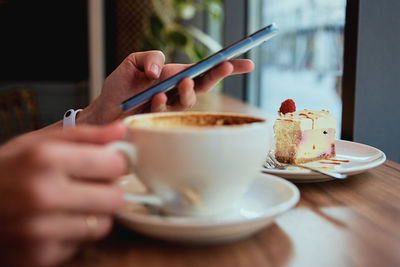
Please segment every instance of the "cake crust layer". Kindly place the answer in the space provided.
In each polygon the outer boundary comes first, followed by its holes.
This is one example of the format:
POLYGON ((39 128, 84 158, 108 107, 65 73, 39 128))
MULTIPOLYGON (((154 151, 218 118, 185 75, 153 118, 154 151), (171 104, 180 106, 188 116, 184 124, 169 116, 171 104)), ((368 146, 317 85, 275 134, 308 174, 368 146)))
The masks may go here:
POLYGON ((296 155, 290 156, 289 157, 280 155, 279 154, 275 154, 275 157, 279 162, 289 164, 301 164, 310 162, 315 161, 331 158, 336 156, 336 155, 335 151, 331 151, 333 152, 329 154, 324 154, 316 157, 310 158, 297 158, 296 155))

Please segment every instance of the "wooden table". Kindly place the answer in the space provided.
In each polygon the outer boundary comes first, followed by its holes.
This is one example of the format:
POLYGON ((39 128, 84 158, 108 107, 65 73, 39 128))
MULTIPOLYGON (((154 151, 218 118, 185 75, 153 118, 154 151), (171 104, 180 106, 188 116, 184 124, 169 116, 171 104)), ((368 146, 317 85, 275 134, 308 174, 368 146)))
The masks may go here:
MULTIPOLYGON (((387 160, 383 165, 364 173, 350 177, 346 180, 307 184, 297 184, 301 194, 301 200, 295 208, 277 218, 276 222, 248 239, 229 244, 209 246, 184 246, 148 239, 124 228, 117 224, 114 230, 105 240, 84 247, 79 254, 64 266, 188 266, 192 267, 233 266, 389 266, 400 266, 400 164, 387 160)), ((210 94, 199 99, 195 110, 208 110, 231 111, 253 114, 261 114, 260 110, 224 96, 210 94)))

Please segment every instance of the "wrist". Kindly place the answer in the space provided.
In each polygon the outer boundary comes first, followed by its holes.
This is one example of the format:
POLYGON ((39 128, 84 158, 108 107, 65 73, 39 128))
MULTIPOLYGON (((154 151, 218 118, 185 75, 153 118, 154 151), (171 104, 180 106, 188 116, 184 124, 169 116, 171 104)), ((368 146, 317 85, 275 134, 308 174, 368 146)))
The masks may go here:
POLYGON ((76 120, 76 124, 90 124, 95 125, 99 124, 98 122, 98 118, 97 118, 94 106, 95 102, 94 102, 88 106, 77 114, 76 120))
POLYGON ((94 124, 93 121, 92 115, 88 107, 78 113, 76 117, 76 125, 81 124, 94 124))

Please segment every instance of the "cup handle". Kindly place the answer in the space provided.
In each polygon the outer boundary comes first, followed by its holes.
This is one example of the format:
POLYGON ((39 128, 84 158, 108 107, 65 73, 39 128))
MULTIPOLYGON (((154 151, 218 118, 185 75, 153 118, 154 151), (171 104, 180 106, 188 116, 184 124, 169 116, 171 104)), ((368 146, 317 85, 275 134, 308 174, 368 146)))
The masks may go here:
POLYGON ((133 144, 123 141, 118 141, 114 142, 108 143, 106 147, 109 149, 121 152, 127 157, 129 165, 131 165, 131 167, 134 167, 137 163, 137 155, 136 148, 133 144))
MULTIPOLYGON (((136 147, 132 144, 127 142, 121 141, 118 141, 107 144, 107 148, 109 149, 121 152, 125 154, 128 160, 129 165, 134 169, 137 163, 137 154, 136 147)), ((124 193, 124 200, 130 202, 150 205, 153 206, 162 207, 163 203, 159 197, 155 195, 150 194, 146 195, 140 195, 128 193, 124 193)))

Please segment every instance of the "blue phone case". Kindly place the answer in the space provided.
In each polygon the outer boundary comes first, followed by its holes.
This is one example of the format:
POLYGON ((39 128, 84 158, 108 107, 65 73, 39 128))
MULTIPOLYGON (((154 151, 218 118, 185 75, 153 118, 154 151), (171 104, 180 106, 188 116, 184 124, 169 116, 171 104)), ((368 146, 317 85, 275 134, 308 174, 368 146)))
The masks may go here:
POLYGON ((149 102, 154 95, 161 92, 166 92, 176 87, 181 80, 188 77, 190 78, 194 78, 200 75, 222 62, 236 57, 259 45, 265 41, 271 38, 276 34, 278 30, 274 23, 265 27, 243 39, 221 50, 201 61, 146 90, 136 95, 121 103, 120 108, 122 111, 126 111, 137 108, 149 102))

